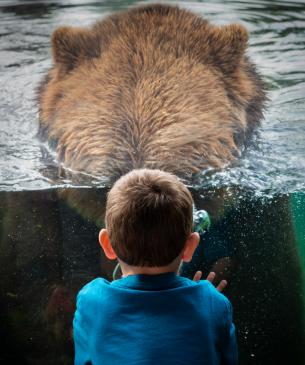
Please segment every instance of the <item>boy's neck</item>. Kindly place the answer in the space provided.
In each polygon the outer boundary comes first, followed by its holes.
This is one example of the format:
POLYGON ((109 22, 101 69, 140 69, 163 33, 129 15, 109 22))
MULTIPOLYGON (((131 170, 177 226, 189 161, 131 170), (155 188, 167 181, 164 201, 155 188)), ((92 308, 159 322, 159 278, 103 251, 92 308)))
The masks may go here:
POLYGON ((166 273, 173 272, 177 274, 179 270, 181 262, 181 258, 179 257, 176 259, 170 264, 166 266, 158 267, 144 267, 132 266, 125 263, 120 260, 118 260, 120 264, 122 272, 122 277, 126 277, 132 275, 137 275, 141 274, 150 275, 156 275, 166 273))

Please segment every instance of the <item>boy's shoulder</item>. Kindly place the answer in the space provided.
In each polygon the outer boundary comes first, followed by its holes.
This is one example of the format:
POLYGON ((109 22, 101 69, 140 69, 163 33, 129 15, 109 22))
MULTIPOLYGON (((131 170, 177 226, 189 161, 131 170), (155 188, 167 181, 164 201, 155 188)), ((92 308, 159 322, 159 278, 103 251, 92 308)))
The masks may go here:
POLYGON ((90 299, 94 299, 101 296, 103 289, 104 286, 111 284, 105 279, 100 277, 94 279, 83 286, 80 290, 77 295, 77 303, 79 306, 80 302, 86 301, 90 301, 90 299))
MULTIPOLYGON (((178 281, 176 282, 176 286, 171 288, 161 288, 164 289, 168 289, 170 290, 182 288, 189 288, 192 293, 188 293, 193 296, 195 291, 197 293, 196 298, 198 301, 198 296, 202 299, 203 303, 207 301, 212 302, 214 307, 217 306, 224 306, 230 308, 231 306, 230 301, 223 294, 218 291, 212 283, 207 280, 202 280, 195 282, 187 278, 183 277, 177 277, 178 281)), ((116 294, 124 293, 120 290, 125 289, 130 289, 124 285, 122 285, 125 279, 120 279, 110 282, 103 278, 99 277, 99 278, 94 279, 82 287, 77 296, 77 302, 84 301, 88 302, 97 300, 100 301, 103 297, 105 292, 108 292, 107 288, 110 290, 115 289, 119 289, 119 292, 116 294)), ((143 288, 136 288, 140 290, 134 290, 132 291, 136 294, 137 291, 141 294, 143 288)), ((180 295, 189 295, 185 292, 180 295)), ((144 289, 148 290, 151 288, 146 288, 144 289)), ((155 292, 157 295, 158 291, 155 292)))
POLYGON ((218 304, 223 305, 226 307, 231 307, 231 304, 228 298, 223 294, 215 288, 215 287, 210 281, 206 280, 201 280, 197 283, 202 289, 202 294, 205 296, 209 296, 213 302, 214 305, 218 304))
POLYGON ((111 284, 110 283, 107 279, 101 277, 97 277, 84 285, 80 290, 79 292, 85 293, 100 289, 104 286, 107 285, 111 284))
POLYGON ((96 278, 87 283, 80 289, 79 293, 86 293, 92 291, 90 290, 95 290, 102 287, 103 286, 108 284, 109 286, 110 282, 109 281, 101 277, 97 277, 99 278, 96 278))

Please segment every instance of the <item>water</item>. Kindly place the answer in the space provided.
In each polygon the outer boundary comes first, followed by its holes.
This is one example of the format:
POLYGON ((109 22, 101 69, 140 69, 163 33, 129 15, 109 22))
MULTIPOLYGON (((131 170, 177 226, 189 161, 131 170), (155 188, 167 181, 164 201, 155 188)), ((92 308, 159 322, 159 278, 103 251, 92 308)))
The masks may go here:
MULTIPOLYGON (((249 53, 263 75, 268 85, 270 101, 266 115, 257 134, 237 165, 233 168, 214 174, 209 178, 203 177, 202 182, 205 186, 243 185, 260 193, 279 193, 305 190, 305 125, 304 121, 305 103, 305 6, 304 2, 256 1, 250 4, 246 1, 214 1, 212 2, 178 2, 183 6, 201 14, 216 24, 239 22, 245 25, 250 33, 250 44, 249 53)), ((38 128, 37 105, 34 99, 34 91, 43 75, 51 65, 50 48, 50 34, 58 25, 88 25, 115 10, 140 3, 132 1, 109 1, 99 2, 75 0, 71 1, 2 1, 0 5, 0 24, 1 48, 0 70, 1 86, 0 185, 0 190, 29 190, 79 184, 58 173, 53 155, 48 154, 35 137, 38 128)), ((80 184, 91 185, 91 180, 87 179, 80 184)))
MULTIPOLYGON (((59 188, 36 191, 0 192, 0 231, 1 235, 0 258, 0 329, 1 343, 0 358, 3 363, 44 364, 73 364, 73 345, 71 335, 71 327, 76 293, 85 283, 100 275, 110 280, 115 263, 108 261, 99 249, 97 238, 99 229, 102 225, 107 189, 77 188, 59 188)), ((197 208, 206 208, 212 216, 211 236, 216 240, 217 252, 223 250, 221 245, 230 245, 232 251, 230 255, 232 266, 229 275, 225 274, 230 284, 226 292, 233 304, 239 344, 240 361, 241 365, 274 364, 287 363, 295 365, 305 364, 304 276, 305 258, 304 253, 305 233, 304 194, 283 195, 270 198, 255 197, 251 194, 235 195, 234 201, 229 201, 226 190, 197 191, 192 189, 197 208), (216 219, 212 207, 218 204, 220 218, 216 219)), ((205 254, 211 256, 206 240, 202 243, 199 251, 193 261, 184 271, 184 275, 191 277, 197 269, 203 270, 205 276, 212 266, 205 254)))
MULTIPOLYGON (((114 11, 145 2, 127 1, 55 1, 0 1, 0 8, 0 215, 0 329, 1 341, 0 360, 4 363, 17 362, 25 364, 71 364, 73 356, 71 325, 74 308, 75 294, 84 283, 99 275, 110 279, 114 264, 105 259, 98 248, 97 235, 102 225, 107 188, 102 182, 81 174, 76 178, 58 168, 55 155, 36 138, 38 124, 35 88, 51 64, 50 45, 50 34, 59 25, 88 25, 114 11)), ((230 243, 234 265, 230 273, 230 285, 226 293, 233 303, 238 334, 241 364, 274 364, 285 363, 300 365, 305 363, 304 281, 305 261, 305 27, 305 2, 269 1, 224 1, 171 2, 198 12, 217 25, 240 21, 250 32, 249 54, 263 75, 268 85, 270 101, 263 121, 239 160, 235 165, 222 171, 206 171, 192 188, 197 206, 207 209, 212 217, 212 234, 220 243, 224 238, 230 243)), ((208 271, 211 264, 201 262, 208 247, 202 246, 203 256, 200 252, 184 273, 190 276, 198 268, 208 271)))

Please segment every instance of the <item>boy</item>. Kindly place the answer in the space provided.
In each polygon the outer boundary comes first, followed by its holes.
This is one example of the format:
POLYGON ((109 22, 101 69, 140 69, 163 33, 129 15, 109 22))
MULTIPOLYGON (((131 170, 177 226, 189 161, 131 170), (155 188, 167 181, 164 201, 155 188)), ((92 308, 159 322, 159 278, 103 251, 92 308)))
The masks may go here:
POLYGON ((108 194, 105 220, 107 229, 102 229, 99 235, 99 241, 108 259, 118 259, 123 275, 121 279, 110 282, 101 278, 95 279, 84 287, 77 296, 77 308, 74 319, 75 365, 92 364, 137 365, 156 364, 160 365, 217 364, 237 364, 237 348, 230 302, 207 280, 199 281, 200 273, 195 274, 195 282, 177 275, 181 263, 190 261, 199 241, 198 232, 192 232, 192 215, 193 199, 188 189, 173 175, 157 170, 140 169, 132 171, 119 179, 108 194))

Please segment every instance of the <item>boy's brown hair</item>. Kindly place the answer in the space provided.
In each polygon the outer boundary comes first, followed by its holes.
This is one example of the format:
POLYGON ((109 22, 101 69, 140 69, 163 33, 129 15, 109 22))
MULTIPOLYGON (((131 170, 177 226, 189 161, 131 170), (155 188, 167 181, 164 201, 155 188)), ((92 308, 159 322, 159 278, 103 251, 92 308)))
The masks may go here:
POLYGON ((169 265, 182 251, 185 243, 192 230, 192 210, 193 200, 191 194, 187 188, 175 175, 159 170, 140 169, 134 170, 123 176, 116 182, 108 194, 107 200, 105 221, 111 243, 114 250, 119 259, 128 264, 134 266, 157 267, 169 265))

